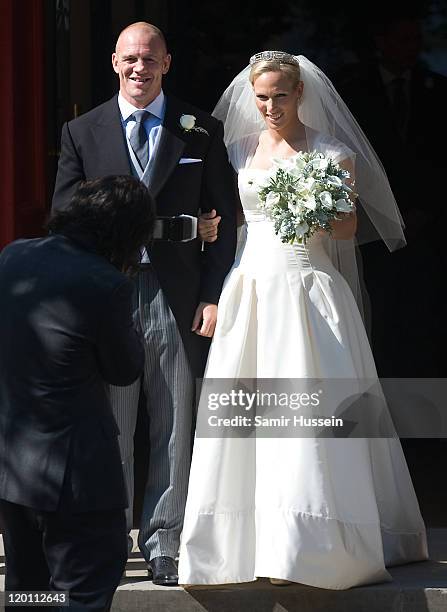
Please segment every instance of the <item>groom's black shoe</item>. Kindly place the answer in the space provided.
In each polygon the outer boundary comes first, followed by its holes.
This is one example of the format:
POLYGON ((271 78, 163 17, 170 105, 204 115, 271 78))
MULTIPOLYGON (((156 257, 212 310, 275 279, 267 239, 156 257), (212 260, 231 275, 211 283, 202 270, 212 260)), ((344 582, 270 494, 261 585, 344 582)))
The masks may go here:
POLYGON ((152 559, 149 563, 149 567, 152 572, 152 580, 154 584, 164 586, 178 586, 178 573, 176 564, 173 558, 166 556, 160 556, 152 559))

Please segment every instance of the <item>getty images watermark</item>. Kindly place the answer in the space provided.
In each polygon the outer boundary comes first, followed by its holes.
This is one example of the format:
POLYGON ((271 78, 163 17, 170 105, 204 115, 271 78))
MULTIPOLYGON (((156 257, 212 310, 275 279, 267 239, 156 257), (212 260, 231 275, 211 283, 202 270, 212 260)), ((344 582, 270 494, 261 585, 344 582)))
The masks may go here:
POLYGON ((339 438, 442 437, 447 436, 447 413, 445 409, 447 393, 447 379, 324 379, 203 379, 200 383, 197 396, 201 398, 198 410, 196 433, 197 437, 318 437, 339 438))
POLYGON ((209 412, 216 411, 216 414, 210 414, 207 420, 209 427, 264 427, 268 428, 309 427, 343 427, 344 423, 342 418, 330 417, 306 416, 302 414, 293 414, 293 411, 310 407, 317 408, 320 404, 320 395, 324 392, 321 390, 310 393, 285 392, 277 393, 257 390, 253 393, 241 388, 236 390, 232 388, 230 392, 210 392, 206 398, 209 412), (222 408, 233 408, 235 412, 244 411, 245 414, 235 414, 231 416, 221 416, 222 408), (265 410, 261 410, 261 414, 253 414, 260 408, 274 409, 277 416, 266 415, 265 410), (282 408, 290 409, 292 417, 283 413, 282 408))

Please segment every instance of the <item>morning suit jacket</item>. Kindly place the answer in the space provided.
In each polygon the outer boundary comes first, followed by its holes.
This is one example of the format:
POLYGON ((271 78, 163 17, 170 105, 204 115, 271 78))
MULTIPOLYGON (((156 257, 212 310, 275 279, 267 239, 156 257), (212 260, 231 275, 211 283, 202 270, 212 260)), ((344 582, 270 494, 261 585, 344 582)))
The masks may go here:
MULTIPOLYGON (((225 277, 233 263, 235 251, 237 194, 234 176, 223 141, 223 125, 206 113, 168 94, 166 98, 166 108, 159 141, 153 162, 149 189, 156 201, 157 215, 197 214, 215 209, 222 219, 219 225, 219 237, 214 243, 206 244, 203 252, 199 238, 186 243, 154 241, 149 247, 150 258, 162 289, 177 322, 194 376, 202 376, 210 340, 198 336, 190 331, 195 310, 200 301, 217 304, 225 277), (196 126, 208 132, 184 131, 179 122, 183 114, 196 116, 196 126), (178 164, 181 158, 198 158, 201 162, 178 164)), ((121 120, 117 96, 63 126, 61 141, 61 153, 52 205, 57 210, 67 205, 78 181, 116 174, 132 174, 132 168, 121 120)))
POLYGON ((145 358, 142 342, 133 324, 132 313, 133 283, 106 260, 78 240, 55 234, 45 238, 16 241, 5 248, 0 256, 0 499, 43 511, 55 511, 61 502, 77 511, 126 508, 127 501, 117 436, 119 432, 112 413, 108 395, 108 384, 129 385, 141 375, 145 358))

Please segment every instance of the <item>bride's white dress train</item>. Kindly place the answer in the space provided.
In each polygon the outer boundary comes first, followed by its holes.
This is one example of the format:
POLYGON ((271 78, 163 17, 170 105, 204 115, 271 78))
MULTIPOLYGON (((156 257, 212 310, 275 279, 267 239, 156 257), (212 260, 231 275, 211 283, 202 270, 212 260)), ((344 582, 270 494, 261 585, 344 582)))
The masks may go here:
MULTIPOLYGON (((184 525, 180 548, 179 581, 183 584, 216 584, 252 581, 259 577, 273 577, 330 589, 344 589, 361 584, 390 580, 384 566, 427 559, 425 528, 400 444, 397 439, 253 438, 200 438, 195 440, 184 525)), ((205 376, 209 378, 376 378, 376 371, 369 344, 356 302, 345 280, 334 267, 324 248, 326 236, 314 236, 306 247, 283 244, 274 232, 273 225, 257 209, 257 180, 265 170, 247 168, 239 172, 239 187, 247 223, 247 239, 228 277, 220 300, 218 322, 210 352, 205 376)))

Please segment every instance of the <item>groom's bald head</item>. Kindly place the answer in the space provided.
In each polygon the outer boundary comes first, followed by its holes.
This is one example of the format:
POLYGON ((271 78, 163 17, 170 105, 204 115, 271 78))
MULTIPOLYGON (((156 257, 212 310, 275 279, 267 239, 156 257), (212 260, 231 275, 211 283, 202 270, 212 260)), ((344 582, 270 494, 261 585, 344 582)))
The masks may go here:
POLYGON ((147 22, 140 21, 142 22, 136 22, 131 24, 122 30, 119 35, 116 44, 115 52, 118 52, 119 47, 122 42, 127 39, 129 35, 131 36, 137 33, 137 32, 142 34, 146 33, 151 38, 158 38, 164 49, 165 54, 167 54, 167 45, 165 37, 162 31, 156 26, 147 22))
POLYGON ((162 32, 154 25, 144 22, 138 22, 130 25, 121 32, 116 43, 116 49, 112 56, 112 63, 114 71, 120 76, 120 93, 129 103, 138 108, 144 108, 149 104, 159 95, 162 85, 162 77, 169 71, 171 57, 167 52, 166 40, 162 32))

